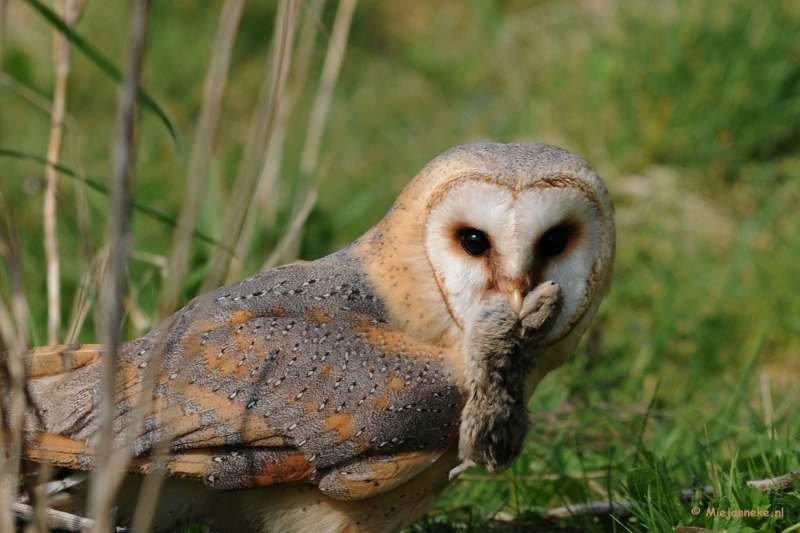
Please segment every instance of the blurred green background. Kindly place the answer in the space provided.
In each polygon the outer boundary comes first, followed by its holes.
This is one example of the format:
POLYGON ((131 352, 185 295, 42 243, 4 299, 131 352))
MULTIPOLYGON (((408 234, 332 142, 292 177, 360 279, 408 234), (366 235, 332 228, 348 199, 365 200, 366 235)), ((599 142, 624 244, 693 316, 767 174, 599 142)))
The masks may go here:
MULTIPOLYGON (((648 499, 656 514, 642 511, 621 523, 595 518, 567 521, 577 529, 656 529, 680 523, 738 531, 779 530, 800 520, 799 491, 762 497, 764 506, 783 504, 791 511, 784 521, 716 521, 691 516, 675 490, 716 484, 729 505, 750 506, 759 497, 733 484, 800 469, 800 379, 800 2, 785 0, 743 1, 665 0, 657 2, 476 0, 431 2, 362 0, 357 6, 322 145, 319 167, 313 178, 320 197, 305 226, 299 257, 313 260, 352 241, 381 218, 400 191, 425 163, 451 146, 479 140, 549 142, 583 155, 606 180, 617 208, 618 250, 613 288, 576 358, 544 382, 531 403, 534 428, 526 452, 509 473, 494 478, 476 470, 447 492, 439 507, 417 527, 426 531, 489 527, 484 521, 496 513, 531 527, 542 508, 611 497, 648 499), (630 491, 630 471, 650 468, 669 489, 664 503, 630 491)), ((135 187, 135 199, 176 217, 180 209, 192 136, 221 2, 173 1, 153 3, 144 85, 177 124, 183 139, 178 148, 152 113, 143 113, 135 187)), ((45 155, 54 82, 51 26, 23 0, 13 0, 8 7, 0 89, 0 147, 45 155)), ((220 221, 242 154, 268 56, 277 8, 274 2, 249 2, 237 38, 199 229, 222 241, 220 221)), ((118 86, 81 54, 73 51, 61 163, 104 181, 110 175, 118 86)), ((0 189, 20 228, 25 292, 30 304, 33 342, 46 340, 45 262, 42 245, 42 166, 8 157, 0 159, 0 189)), ((255 225, 252 247, 242 260, 241 277, 259 270, 289 224, 307 123, 336 8, 332 0, 322 12, 309 80, 288 126, 280 184, 271 193, 278 210, 275 224, 255 225)), ((63 308, 67 320, 89 255, 104 244, 107 197, 89 193, 90 230, 81 232, 73 181, 62 177, 58 196, 63 308)), ((136 213, 130 277, 129 337, 150 329, 173 229, 152 218, 136 213)), ((123 61, 129 13, 128 3, 90 1, 76 30, 119 65, 123 61)), ((193 271, 182 290, 183 303, 197 293, 212 246, 198 241, 192 253, 193 271)), ((79 339, 96 339, 91 312, 79 339)), ((4 298, 9 294, 8 279, 0 279, 4 298)))

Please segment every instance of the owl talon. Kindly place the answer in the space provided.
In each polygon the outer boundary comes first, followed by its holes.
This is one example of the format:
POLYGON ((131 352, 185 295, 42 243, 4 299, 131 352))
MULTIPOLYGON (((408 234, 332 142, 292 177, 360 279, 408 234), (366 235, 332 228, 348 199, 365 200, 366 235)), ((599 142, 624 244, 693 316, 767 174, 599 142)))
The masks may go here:
POLYGON ((476 465, 472 460, 464 460, 463 462, 451 470, 449 474, 449 480, 451 481, 454 479, 466 470, 476 465))

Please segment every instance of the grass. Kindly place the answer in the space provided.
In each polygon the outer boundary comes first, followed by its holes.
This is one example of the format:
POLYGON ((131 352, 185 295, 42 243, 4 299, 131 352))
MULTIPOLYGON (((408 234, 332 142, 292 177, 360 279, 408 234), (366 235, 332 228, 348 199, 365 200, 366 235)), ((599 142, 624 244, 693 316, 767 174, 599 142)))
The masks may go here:
MULTIPOLYGON (((531 402, 532 430, 524 454, 509 472, 494 478, 472 470, 445 493, 436 509, 410 530, 430 532, 566 528, 582 531, 669 531, 677 525, 729 531, 782 531, 800 522, 800 486, 765 495, 742 482, 776 476, 800 469, 800 418, 795 407, 800 393, 800 211, 800 10, 794 2, 773 0, 758 3, 669 0, 657 3, 520 1, 360 2, 356 8, 313 182, 320 196, 305 225, 299 256, 318 258, 353 240, 381 218, 401 189, 427 161, 453 145, 486 138, 501 141, 544 140, 586 156, 606 180, 616 203, 619 243, 613 288, 577 355, 543 383, 531 402), (633 500, 631 518, 579 517, 549 523, 540 517, 550 507, 610 498, 633 500), (760 518, 707 516, 707 509, 756 509, 784 509, 784 516, 760 518), (680 489, 696 489, 695 502, 682 500, 680 489), (705 486, 715 487, 714 497, 701 496, 705 486)), ((179 149, 155 114, 143 114, 134 195, 137 201, 178 217, 182 204, 193 129, 202 105, 202 88, 221 3, 179 1, 153 4, 145 76, 147 93, 172 117, 183 140, 179 149)), ((250 3, 245 9, 234 48, 197 229, 219 241, 227 201, 242 160, 279 9, 272 3, 250 3)), ((255 219, 250 246, 239 256, 241 277, 260 269, 289 226, 297 201, 301 154, 338 3, 325 5, 310 61, 309 89, 298 91, 296 107, 287 126, 280 178, 271 194, 275 217, 255 219)), ((61 163, 91 177, 111 176, 110 139, 116 113, 117 85, 90 61, 73 51, 61 163)), ((32 343, 47 341, 46 265, 42 244, 42 166, 2 157, 0 193, 13 208, 21 234, 24 291, 30 306, 32 343)), ((61 178, 57 196, 63 315, 67 321, 85 269, 104 244, 107 197, 89 190, 87 225, 82 226, 76 183, 61 178)), ((172 244, 172 229, 152 216, 134 215, 126 337, 136 336, 152 328, 172 244)), ((9 5, 2 70, 46 102, 53 95, 52 27, 21 1, 9 5)), ((0 147, 45 154, 51 113, 32 104, 24 90, 0 86, 0 147)), ((75 29, 107 57, 122 62, 128 13, 126 6, 91 2, 75 29)), ((186 302, 203 285, 214 246, 195 240, 179 301, 186 302)), ((78 336, 85 342, 100 337, 95 305, 78 336)), ((9 302, 11 278, 0 276, 0 295, 9 302)))

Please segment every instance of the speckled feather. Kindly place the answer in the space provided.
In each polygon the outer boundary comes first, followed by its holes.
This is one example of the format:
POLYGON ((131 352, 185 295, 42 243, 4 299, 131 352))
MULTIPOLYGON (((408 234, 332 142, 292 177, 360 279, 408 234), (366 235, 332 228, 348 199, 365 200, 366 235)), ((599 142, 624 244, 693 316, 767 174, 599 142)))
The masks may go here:
MULTIPOLYGON (((358 263, 346 249, 322 260, 276 268, 200 297, 147 336, 120 346, 116 428, 121 440, 133 438, 133 457, 148 457, 161 441, 171 444, 164 466, 175 475, 202 477, 213 489, 234 489, 308 479, 318 482, 334 497, 348 499, 348 491, 332 482, 334 470, 350 465, 358 457, 386 456, 421 450, 444 450, 456 436, 462 397, 442 366, 440 351, 389 330, 385 308, 375 296, 358 263), (150 412, 141 429, 131 427, 148 365, 160 364, 150 412), (185 451, 206 450, 189 461, 185 451), (292 459, 295 469, 291 473, 282 467, 292 459)), ((29 415, 27 427, 33 433, 55 433, 96 447, 99 423, 97 406, 101 369, 98 359, 56 379, 36 379, 29 384, 38 416, 29 415)), ((83 453, 73 461, 55 461, 65 466, 82 469, 93 468, 93 456, 83 453)), ((134 460, 133 470, 149 471, 154 465, 143 468, 134 460)))

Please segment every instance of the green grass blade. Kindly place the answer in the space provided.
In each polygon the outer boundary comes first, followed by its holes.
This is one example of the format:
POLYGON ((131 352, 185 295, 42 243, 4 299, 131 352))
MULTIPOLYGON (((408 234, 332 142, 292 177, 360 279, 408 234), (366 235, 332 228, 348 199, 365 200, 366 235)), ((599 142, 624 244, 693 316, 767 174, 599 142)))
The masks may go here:
MULTIPOLYGON (((38 0, 25 0, 60 32, 91 61, 117 83, 121 83, 122 77, 120 69, 111 61, 102 55, 95 47, 69 26, 52 10, 38 0)), ((176 125, 167 114, 149 94, 140 88, 139 90, 138 99, 145 109, 155 114, 166 127, 177 149, 180 150, 181 146, 180 135, 176 125)))
MULTIPOLYGON (((142 213, 158 220, 173 228, 178 224, 175 218, 152 207, 134 199, 131 204, 134 209, 142 213)), ((105 195, 109 195, 109 188, 99 180, 88 177, 78 178, 73 170, 62 165, 56 164, 52 165, 58 172, 75 179, 80 179, 85 182, 87 186, 100 193, 105 195)), ((48 163, 46 158, 33 154, 12 149, 0 148, 0 157, 9 157, 21 160, 33 161, 44 165, 48 163)), ((194 230, 194 236, 207 243, 227 251, 232 254, 232 250, 220 242, 198 230, 194 230)))

